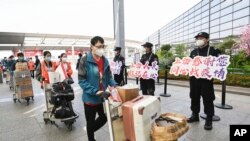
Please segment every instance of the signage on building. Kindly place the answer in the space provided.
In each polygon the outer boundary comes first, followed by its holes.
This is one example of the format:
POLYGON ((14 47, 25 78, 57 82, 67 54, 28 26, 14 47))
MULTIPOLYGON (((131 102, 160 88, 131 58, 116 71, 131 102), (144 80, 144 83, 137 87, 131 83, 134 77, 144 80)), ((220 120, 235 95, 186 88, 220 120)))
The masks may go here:
POLYGON ((177 57, 176 59, 175 57, 175 63, 174 61, 170 70, 170 74, 174 74, 175 76, 182 75, 186 75, 193 76, 197 78, 203 78, 211 80, 213 78, 220 79, 218 80, 223 81, 226 79, 227 71, 227 67, 229 66, 230 62, 230 56, 228 55, 221 55, 218 57, 210 56, 206 57, 198 56, 194 57, 193 59, 189 57, 185 57, 181 59, 177 57))
MULTIPOLYGON (((38 56, 42 56, 43 55, 43 51, 41 50, 26 50, 23 52, 25 57, 33 57, 37 55, 38 56)), ((17 53, 20 53, 18 52, 14 52, 15 56, 17 56, 17 53)))
MULTIPOLYGON (((82 53, 82 51, 80 50, 75 50, 74 53, 74 55, 79 55, 77 54, 82 53)), ((72 56, 72 50, 68 50, 67 49, 66 54, 70 56, 71 54, 72 56)))

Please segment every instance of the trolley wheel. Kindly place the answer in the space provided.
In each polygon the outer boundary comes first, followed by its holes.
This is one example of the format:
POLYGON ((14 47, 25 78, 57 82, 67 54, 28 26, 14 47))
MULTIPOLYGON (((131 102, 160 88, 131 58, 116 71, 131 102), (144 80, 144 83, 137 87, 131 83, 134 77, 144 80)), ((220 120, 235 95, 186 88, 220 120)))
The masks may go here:
POLYGON ((32 98, 32 101, 34 101, 34 96, 30 97, 32 98))
POLYGON ((26 98, 27 104, 28 107, 29 103, 30 98, 26 98))
POLYGON ((67 128, 69 131, 72 131, 72 127, 74 127, 72 125, 74 124, 72 123, 68 123, 67 128))
POLYGON ((50 120, 49 119, 45 119, 44 117, 44 121, 46 125, 50 120))
POLYGON ((46 125, 50 120, 49 120, 47 111, 44 111, 43 114, 43 118, 46 125))

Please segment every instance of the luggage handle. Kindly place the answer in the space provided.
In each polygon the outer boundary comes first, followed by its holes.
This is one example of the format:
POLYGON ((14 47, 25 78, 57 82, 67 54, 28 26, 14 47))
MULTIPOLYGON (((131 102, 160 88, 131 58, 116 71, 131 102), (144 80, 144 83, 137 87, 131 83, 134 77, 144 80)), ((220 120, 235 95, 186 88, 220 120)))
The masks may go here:
POLYGON ((133 103, 134 103, 144 98, 142 97, 144 96, 140 96, 136 98, 131 101, 133 103))

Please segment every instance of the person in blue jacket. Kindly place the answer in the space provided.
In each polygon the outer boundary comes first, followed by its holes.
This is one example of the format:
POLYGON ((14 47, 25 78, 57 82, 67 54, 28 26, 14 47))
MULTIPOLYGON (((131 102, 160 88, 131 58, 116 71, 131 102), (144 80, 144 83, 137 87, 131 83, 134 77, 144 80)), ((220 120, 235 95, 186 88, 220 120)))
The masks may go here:
POLYGON ((83 89, 82 100, 84 104, 85 115, 87 127, 87 131, 88 139, 90 141, 95 141, 94 136, 94 132, 101 128, 107 121, 107 118, 104 112, 103 103, 102 105, 103 99, 103 98, 107 98, 109 96, 105 93, 104 93, 108 86, 114 87, 117 85, 113 78, 112 77, 112 72, 111 74, 109 63, 107 59, 104 55, 104 47, 105 47, 103 38, 99 36, 96 36, 91 39, 91 51, 85 55, 82 56, 79 64, 78 73, 78 78, 80 87, 83 89), (98 114, 98 116, 96 119, 96 114, 98 114))

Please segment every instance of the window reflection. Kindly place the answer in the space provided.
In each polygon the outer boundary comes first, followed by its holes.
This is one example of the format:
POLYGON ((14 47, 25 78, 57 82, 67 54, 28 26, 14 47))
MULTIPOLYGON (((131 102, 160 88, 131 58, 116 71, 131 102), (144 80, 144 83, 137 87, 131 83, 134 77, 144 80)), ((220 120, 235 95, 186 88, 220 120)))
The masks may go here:
POLYGON ((232 28, 232 22, 227 22, 229 23, 225 23, 220 25, 220 29, 221 31, 224 30, 232 28))
POLYGON ((246 17, 236 20, 233 21, 233 27, 237 27, 247 25, 249 22, 249 17, 246 17))
POLYGON ((226 14, 232 13, 232 6, 229 7, 222 10, 221 11, 221 16, 228 15, 226 14))
POLYGON ((229 6, 233 4, 233 0, 223 0, 221 4, 221 8, 224 8, 229 6))
POLYGON ((246 8, 241 10, 234 13, 233 15, 234 19, 236 19, 249 15, 249 7, 246 8))
POLYGON ((232 30, 230 30, 232 29, 220 32, 220 38, 222 38, 226 37, 230 35, 232 35, 232 30))
POLYGON ((230 21, 232 21, 232 14, 231 14, 224 16, 220 18, 220 23, 224 23, 230 21))

